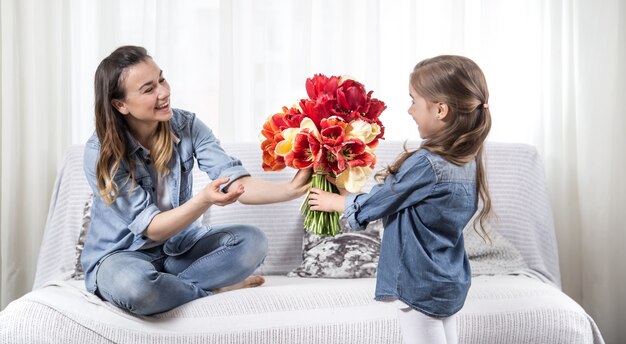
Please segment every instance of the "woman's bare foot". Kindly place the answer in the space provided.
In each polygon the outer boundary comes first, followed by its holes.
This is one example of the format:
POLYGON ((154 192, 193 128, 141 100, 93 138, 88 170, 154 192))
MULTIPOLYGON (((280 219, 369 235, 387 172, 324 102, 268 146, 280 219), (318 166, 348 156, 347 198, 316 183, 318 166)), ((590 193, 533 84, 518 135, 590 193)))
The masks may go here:
POLYGON ((214 293, 218 293, 235 290, 239 289, 257 287, 263 284, 265 280, 263 276, 253 275, 248 277, 243 281, 233 285, 225 287, 219 288, 213 290, 214 293))

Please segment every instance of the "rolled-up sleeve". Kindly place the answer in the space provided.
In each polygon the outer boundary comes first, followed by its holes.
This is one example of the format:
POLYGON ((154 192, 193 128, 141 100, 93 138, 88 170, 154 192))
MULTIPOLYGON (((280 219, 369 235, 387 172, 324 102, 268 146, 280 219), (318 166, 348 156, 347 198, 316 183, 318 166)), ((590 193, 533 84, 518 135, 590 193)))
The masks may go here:
POLYGON ((365 228, 366 224, 365 226, 358 222, 356 218, 356 214, 360 209, 360 204, 355 200, 361 194, 350 194, 346 196, 346 206, 343 217, 346 219, 349 226, 351 230, 361 230, 365 228))
POLYGON ((138 213, 134 220, 128 225, 129 230, 136 235, 142 235, 145 230, 149 225, 155 216, 161 212, 156 205, 150 204, 149 206, 139 213, 138 213))
MULTIPOLYGON (((118 188, 118 196, 113 203, 107 206, 98 207, 99 211, 97 218, 92 220, 99 226, 105 227, 113 233, 122 233, 127 229, 131 231, 135 237, 133 246, 141 244, 139 241, 146 240, 143 233, 153 219, 160 211, 154 203, 150 194, 135 182, 131 181, 126 166, 122 166, 116 173, 114 181, 118 188)), ((85 152, 84 167, 86 178, 91 188, 94 195, 100 195, 96 178, 96 170, 99 148, 91 145, 86 145, 85 152)), ((101 198, 98 202, 104 202, 101 198)))

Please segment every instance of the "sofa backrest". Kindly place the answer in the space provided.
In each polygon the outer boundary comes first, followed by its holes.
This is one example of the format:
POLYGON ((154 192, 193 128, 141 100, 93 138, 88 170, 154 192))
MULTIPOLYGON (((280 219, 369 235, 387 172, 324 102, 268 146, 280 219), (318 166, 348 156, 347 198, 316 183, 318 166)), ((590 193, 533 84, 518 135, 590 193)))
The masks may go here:
MULTIPOLYGON (((522 144, 504 143, 488 143, 486 147, 487 175, 494 209, 498 219, 491 222, 492 230, 497 230, 517 248, 530 268, 556 285, 560 285, 557 249, 552 217, 546 189, 543 165, 534 147, 522 144)), ((74 271, 76 244, 80 230, 84 206, 91 192, 84 177, 82 165, 83 145, 74 145, 67 150, 57 178, 51 199, 49 212, 40 251, 34 285, 34 289, 62 274, 74 271)), ((299 210, 303 197, 289 202, 267 205, 244 205, 237 203, 222 207, 211 207, 202 218, 203 223, 253 223, 264 230, 269 240, 269 254, 257 273, 266 274, 285 274, 300 264, 302 257, 303 218, 299 210)), ((253 176, 276 182, 288 182, 296 171, 290 168, 277 172, 262 171, 260 144, 252 143, 224 143, 223 147, 230 155, 238 157, 253 176)), ((393 161, 402 150, 404 141, 382 141, 376 151, 378 169, 393 161)), ((194 194, 210 181, 207 175, 196 169, 194 173, 194 194)), ((371 177, 364 190, 369 189, 374 183, 371 177)), ((409 142, 409 147, 416 147, 418 142, 409 142)))

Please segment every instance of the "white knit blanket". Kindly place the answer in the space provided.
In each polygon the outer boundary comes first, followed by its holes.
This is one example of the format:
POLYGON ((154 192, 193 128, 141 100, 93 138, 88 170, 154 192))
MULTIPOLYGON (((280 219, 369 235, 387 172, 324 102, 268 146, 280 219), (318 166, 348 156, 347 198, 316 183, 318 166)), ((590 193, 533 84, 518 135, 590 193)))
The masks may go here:
MULTIPOLYGON (((37 343, 59 343, 72 344, 95 343, 128 343, 139 344, 180 343, 193 344, 206 343, 233 344, 238 343, 271 344, 316 343, 393 344, 401 342, 394 305, 372 300, 375 282, 373 278, 348 280, 292 278, 281 276, 269 276, 265 286, 220 294, 194 301, 168 312, 152 317, 139 317, 128 314, 86 292, 80 281, 56 282, 29 294, 19 301, 11 303, 0 315, 0 343, 26 344, 37 343)), ((578 305, 553 286, 525 276, 501 276, 481 276, 474 278, 466 304, 458 316, 460 343, 604 343, 595 324, 578 305)))

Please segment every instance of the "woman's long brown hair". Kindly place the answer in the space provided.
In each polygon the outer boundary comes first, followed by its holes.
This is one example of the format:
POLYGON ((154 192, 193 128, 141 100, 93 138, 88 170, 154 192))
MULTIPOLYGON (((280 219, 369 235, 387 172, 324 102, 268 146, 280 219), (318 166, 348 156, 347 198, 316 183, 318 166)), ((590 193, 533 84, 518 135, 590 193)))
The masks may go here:
MULTIPOLYGON (((441 156, 448 161, 459 166, 476 160, 476 186, 478 194, 483 206, 473 223, 474 230, 486 240, 490 240, 485 229, 487 218, 492 210, 490 195, 488 189, 483 158, 483 145, 491 126, 491 118, 488 103, 489 95, 485 77, 478 65, 470 59, 462 56, 443 55, 421 61, 415 66, 410 76, 410 84, 416 92, 430 102, 447 104, 449 109, 445 126, 440 132, 422 142, 419 149, 426 149, 441 156)), ((402 163, 417 150, 409 151, 405 148, 405 152, 399 156, 397 160, 378 176, 383 178, 397 173, 402 163)))
MULTIPOLYGON (((143 47, 124 46, 117 49, 101 62, 96 70, 94 83, 95 99, 95 121, 96 133, 100 142, 100 150, 96 170, 96 176, 99 193, 107 205, 113 203, 118 196, 120 186, 116 185, 114 178, 118 170, 123 164, 127 164, 130 174, 126 182, 131 181, 131 190, 134 186, 135 164, 128 155, 125 131, 129 131, 123 116, 112 104, 112 100, 123 100, 126 96, 124 87, 125 71, 130 67, 151 58, 143 47)), ((170 172, 167 166, 172 156, 172 136, 169 122, 160 122, 157 128, 156 138, 150 153, 156 169, 160 175, 165 175, 170 172)))

